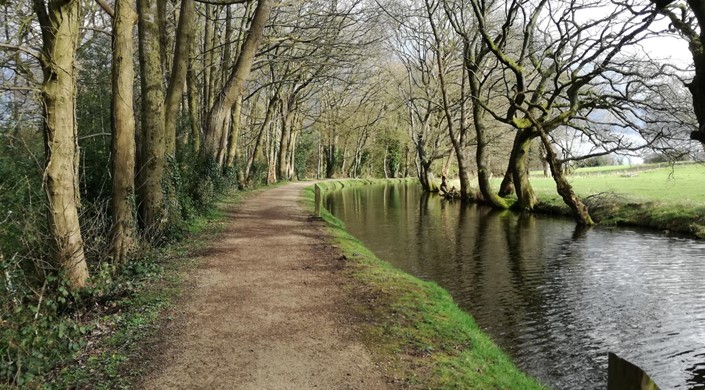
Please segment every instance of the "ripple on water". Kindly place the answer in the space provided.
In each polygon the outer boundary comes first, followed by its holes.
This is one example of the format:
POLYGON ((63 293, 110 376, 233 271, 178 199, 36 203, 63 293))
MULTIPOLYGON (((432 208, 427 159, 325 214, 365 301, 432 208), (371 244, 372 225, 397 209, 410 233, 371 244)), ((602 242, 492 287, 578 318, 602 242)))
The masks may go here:
POLYGON ((568 220, 493 212, 476 206, 464 207, 459 204, 421 196, 414 186, 400 186, 393 192, 381 185, 351 189, 331 194, 326 201, 329 209, 344 222, 348 230, 382 258, 405 270, 423 278, 434 280, 451 292, 458 304, 474 316, 479 326, 486 330, 513 358, 517 365, 554 389, 604 389, 606 381, 607 352, 615 352, 645 369, 663 389, 705 389, 705 243, 630 229, 600 228, 581 230, 568 220))

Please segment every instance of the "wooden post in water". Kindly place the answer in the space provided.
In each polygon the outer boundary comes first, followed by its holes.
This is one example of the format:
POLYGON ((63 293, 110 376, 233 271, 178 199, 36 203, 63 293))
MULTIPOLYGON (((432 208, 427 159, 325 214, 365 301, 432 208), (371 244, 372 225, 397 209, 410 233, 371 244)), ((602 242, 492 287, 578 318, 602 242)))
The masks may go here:
POLYGON ((317 184, 314 185, 315 199, 315 216, 320 218, 321 214, 322 200, 322 195, 320 186, 317 184))
POLYGON ((615 354, 610 352, 608 355, 608 390, 661 390, 654 382, 641 368, 619 357, 615 354))

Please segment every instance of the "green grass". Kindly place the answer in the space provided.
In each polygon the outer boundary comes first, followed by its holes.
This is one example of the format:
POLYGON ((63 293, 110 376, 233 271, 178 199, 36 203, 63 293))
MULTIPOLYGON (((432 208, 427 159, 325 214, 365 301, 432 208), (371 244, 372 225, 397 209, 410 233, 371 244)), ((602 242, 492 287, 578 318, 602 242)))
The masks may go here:
MULTIPOLYGON (((705 238, 705 166, 697 163, 670 167, 652 166, 653 170, 643 166, 636 166, 631 170, 615 171, 613 167, 593 168, 585 175, 568 177, 574 190, 588 206, 595 221, 602 224, 638 226, 684 234, 699 238, 705 238)), ((532 176, 531 183, 540 201, 536 210, 566 215, 571 214, 556 192, 555 183, 552 178, 532 176)))
MULTIPOLYGON (((365 343, 385 370, 388 377, 409 388, 458 389, 544 389, 541 385, 517 369, 510 360, 476 324, 470 315, 460 309, 447 292, 434 283, 422 281, 377 258, 357 240, 346 232, 343 223, 324 210, 322 214, 337 245, 347 259, 345 271, 349 281, 345 287, 353 301, 351 304, 356 315, 365 343)), ((326 190, 367 183, 367 181, 347 181, 343 182, 327 182, 320 184, 326 190)), ((309 207, 313 210, 313 191, 308 188, 306 198, 309 207)))
MULTIPOLYGON (((610 193, 633 202, 658 202, 669 205, 700 206, 705 204, 705 166, 699 165, 679 165, 672 167, 658 167, 653 169, 640 171, 636 170, 614 172, 610 167, 604 167, 600 170, 592 169, 589 175, 571 176, 569 179, 577 194, 584 197, 600 193, 610 193)), ((556 196, 555 183, 552 178, 534 175, 530 180, 539 197, 547 197, 556 196)))

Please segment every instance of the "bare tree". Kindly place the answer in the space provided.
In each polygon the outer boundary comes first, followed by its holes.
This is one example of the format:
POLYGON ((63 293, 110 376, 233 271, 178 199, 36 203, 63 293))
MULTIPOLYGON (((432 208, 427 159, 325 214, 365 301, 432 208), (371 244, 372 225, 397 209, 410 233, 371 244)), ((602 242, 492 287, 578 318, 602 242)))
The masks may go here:
MULTIPOLYGON (((392 20, 391 24, 396 32, 389 42, 401 69, 397 65, 391 69, 391 75, 396 81, 396 91, 408 113, 405 118, 408 124, 408 132, 416 153, 417 173, 424 191, 436 191, 436 186, 432 179, 432 163, 447 156, 452 146, 449 141, 448 121, 443 107, 442 88, 439 82, 439 69, 436 57, 434 38, 427 14, 422 6, 409 7, 405 5, 388 6, 385 10, 392 20)), ((442 65, 440 69, 446 69, 442 65)))
POLYGON ((652 1, 655 5, 655 10, 667 16, 671 22, 671 26, 688 42, 694 65, 694 75, 691 81, 686 83, 691 94, 693 107, 698 123, 698 129, 690 133, 690 138, 700 142, 705 148, 705 3, 695 0, 688 0, 684 2, 676 2, 672 0, 652 1))
MULTIPOLYGON (((577 0, 554 2, 543 0, 538 3, 518 0, 510 2, 498 16, 504 21, 494 30, 488 20, 492 14, 489 3, 479 0, 472 0, 471 4, 485 45, 498 60, 504 71, 504 95, 507 101, 507 109, 503 112, 483 106, 496 120, 513 126, 517 131, 510 161, 510 166, 520 209, 531 210, 537 201, 528 179, 527 160, 529 146, 534 138, 540 138, 547 150, 552 173, 559 193, 572 210, 577 221, 582 224, 591 224, 592 220, 563 175, 559 159, 550 157, 553 145, 548 135, 559 126, 572 125, 590 131, 589 123, 600 112, 611 112, 628 127, 638 123, 626 105, 629 101, 618 96, 634 72, 628 55, 620 55, 650 34, 649 27, 655 15, 651 8, 627 2, 614 2, 608 6, 577 0)), ((617 142, 625 142, 623 137, 616 136, 617 142)))
POLYGON ((497 78, 496 71, 496 59, 492 58, 489 50, 483 43, 472 14, 471 9, 467 1, 443 1, 443 6, 447 17, 455 32, 462 40, 463 63, 472 101, 472 122, 475 130, 476 140, 476 158, 478 183, 481 196, 481 200, 496 208, 504 209, 508 207, 507 202, 491 188, 490 180, 491 174, 488 159, 488 148, 491 138, 487 122, 487 116, 483 105, 489 106, 494 104, 490 87, 497 78))

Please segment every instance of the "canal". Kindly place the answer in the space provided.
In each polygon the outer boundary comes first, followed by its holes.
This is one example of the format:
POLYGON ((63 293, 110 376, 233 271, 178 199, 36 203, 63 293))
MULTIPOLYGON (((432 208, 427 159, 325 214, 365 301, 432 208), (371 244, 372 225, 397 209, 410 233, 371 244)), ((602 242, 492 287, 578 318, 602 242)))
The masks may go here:
POLYGON ((388 184, 355 187, 326 194, 325 207, 345 223, 346 229, 382 259, 422 279, 435 281, 451 293, 457 303, 474 317, 479 325, 512 357, 517 366, 553 389, 606 389, 607 351, 613 352, 643 368, 664 389, 705 389, 705 243, 636 229, 598 227, 590 229, 579 229, 571 220, 493 210, 478 205, 463 205, 423 193, 417 184, 388 184))

